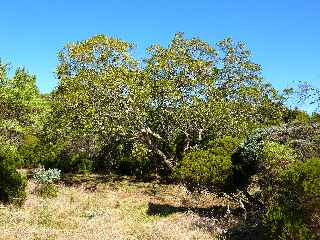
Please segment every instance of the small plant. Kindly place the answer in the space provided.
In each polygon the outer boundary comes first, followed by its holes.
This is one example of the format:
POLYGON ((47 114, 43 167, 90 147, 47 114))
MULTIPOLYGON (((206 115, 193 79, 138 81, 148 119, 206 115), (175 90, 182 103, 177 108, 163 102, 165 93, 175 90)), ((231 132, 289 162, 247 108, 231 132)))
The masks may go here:
POLYGON ((46 170, 43 168, 39 168, 41 169, 36 170, 33 177, 34 178, 36 182, 40 184, 40 186, 37 190, 38 193, 43 197, 48 197, 48 198, 57 196, 58 190, 54 184, 56 181, 60 180, 61 175, 61 171, 57 169, 50 169, 46 170))
POLYGON ((41 186, 38 190, 39 195, 40 195, 45 198, 52 198, 57 197, 58 193, 58 190, 56 186, 52 184, 43 184, 45 185, 41 185, 41 186))
POLYGON ((51 169, 45 170, 44 168, 40 168, 36 170, 33 177, 35 180, 37 182, 41 184, 51 184, 59 180, 60 180, 61 176, 61 171, 57 169, 51 169))

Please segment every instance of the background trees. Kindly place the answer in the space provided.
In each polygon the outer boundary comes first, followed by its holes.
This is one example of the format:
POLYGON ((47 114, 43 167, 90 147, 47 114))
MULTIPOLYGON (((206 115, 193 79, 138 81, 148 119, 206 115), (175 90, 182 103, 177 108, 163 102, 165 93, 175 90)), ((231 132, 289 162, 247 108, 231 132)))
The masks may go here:
POLYGON ((36 86, 35 80, 35 76, 29 74, 23 69, 17 69, 12 78, 9 78, 7 74, 7 65, 0 63, 0 102, 1 106, 0 111, 0 173, 1 177, 0 186, 0 200, 7 202, 22 204, 26 196, 24 190, 26 186, 26 179, 16 171, 16 167, 25 164, 24 151, 21 149, 26 149, 29 144, 32 145, 36 139, 35 135, 41 128, 43 119, 42 118, 45 106, 45 102, 42 98, 36 86))

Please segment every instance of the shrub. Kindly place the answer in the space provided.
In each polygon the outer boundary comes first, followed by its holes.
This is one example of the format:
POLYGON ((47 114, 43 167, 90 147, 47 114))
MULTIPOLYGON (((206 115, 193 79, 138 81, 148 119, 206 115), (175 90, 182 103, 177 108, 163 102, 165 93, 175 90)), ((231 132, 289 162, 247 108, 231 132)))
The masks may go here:
POLYGON ((36 170, 33 176, 34 180, 38 183, 43 184, 51 184, 59 180, 60 180, 61 176, 61 171, 57 169, 51 169, 45 170, 44 168, 40 168, 36 170))
POLYGON ((26 183, 26 178, 16 171, 16 167, 19 157, 15 147, 9 145, 4 142, 0 147, 0 200, 5 203, 11 203, 19 205, 22 205, 26 197, 26 193, 25 190, 27 182, 26 183))
POLYGON ((52 198, 57 197, 58 193, 58 190, 56 186, 52 184, 44 184, 40 186, 37 190, 37 192, 41 197, 46 198, 52 198))
POLYGON ((320 161, 319 157, 320 147, 320 132, 318 127, 305 124, 291 124, 282 126, 256 130, 246 139, 232 156, 232 161, 234 165, 234 182, 239 187, 247 185, 252 176, 260 183, 261 194, 265 212, 264 218, 264 222, 269 228, 272 234, 272 239, 316 239, 320 237, 320 193, 320 161))
POLYGON ((246 139, 232 156, 232 161, 234 165, 234 182, 241 186, 246 185, 250 177, 264 169, 263 162, 261 162, 259 156, 265 144, 269 142, 279 143, 277 144, 287 145, 293 149, 299 159, 305 159, 320 156, 320 128, 314 127, 311 125, 291 124, 287 124, 282 126, 262 129, 258 129, 250 135, 246 139))
POLYGON ((304 162, 300 161, 288 167, 289 168, 282 171, 279 176, 279 186, 273 190, 273 193, 266 203, 267 205, 267 211, 264 217, 265 223, 269 226, 274 238, 277 239, 297 239, 301 240, 306 239, 315 239, 320 237, 320 220, 319 222, 320 213, 320 158, 314 158, 304 162))
POLYGON ((62 142, 52 145, 43 145, 36 149, 40 164, 47 168, 56 168, 60 169, 64 172, 81 173, 91 173, 94 167, 93 160, 86 153, 78 152, 72 152, 68 150, 67 142, 62 142))
POLYGON ((205 188, 211 190, 217 190, 221 189, 226 188, 230 185, 230 178, 232 175, 232 164, 230 156, 218 156, 214 154, 207 150, 196 150, 186 154, 183 158, 178 168, 174 171, 174 176, 184 183, 191 190, 199 190, 205 188))
POLYGON ((149 151, 147 147, 143 144, 139 143, 134 143, 131 148, 130 150, 130 154, 127 155, 120 160, 119 161, 118 172, 122 174, 134 175, 138 177, 142 177, 144 178, 148 177, 149 174, 152 168, 152 163, 150 160, 149 151))
POLYGON ((302 139, 297 139, 289 141, 288 143, 295 151, 300 159, 306 159, 316 157, 320 157, 320 137, 318 137, 318 140, 315 136, 314 138, 310 137, 310 138, 306 140, 302 139))
POLYGON ((22 167, 27 168, 32 168, 37 167, 40 163, 40 156, 38 155, 43 155, 38 151, 41 149, 38 138, 36 136, 30 135, 26 135, 24 138, 23 144, 21 144, 18 148, 19 155, 21 156, 22 161, 21 163, 22 167))
POLYGON ((61 169, 65 172, 80 173, 89 173, 93 171, 93 161, 90 157, 83 153, 76 153, 78 154, 73 154, 63 158, 59 160, 55 166, 60 169, 61 169))
POLYGON ((224 137, 209 141, 206 147, 207 151, 208 150, 215 155, 227 156, 231 156, 240 145, 241 144, 241 140, 240 139, 229 136, 224 136, 224 137))
POLYGON ((247 185, 249 178, 253 175, 258 172, 259 168, 259 162, 258 155, 261 150, 263 146, 264 140, 269 134, 269 129, 257 129, 242 143, 240 145, 237 149, 232 156, 232 163, 234 167, 234 171, 233 180, 234 184, 240 187, 247 185))
POLYGON ((297 155, 293 149, 286 145, 281 144, 274 142, 266 142, 262 147, 258 153, 259 162, 261 166, 262 167, 263 167, 264 176, 276 176, 279 172, 280 171, 284 169, 289 165, 295 162, 297 158, 297 155))
POLYGON ((33 176, 34 180, 41 185, 39 187, 37 190, 38 194, 42 196, 43 197, 56 197, 58 192, 58 190, 54 184, 56 181, 60 180, 61 175, 61 171, 57 169, 50 169, 46 170, 43 168, 41 168, 36 170, 33 176))

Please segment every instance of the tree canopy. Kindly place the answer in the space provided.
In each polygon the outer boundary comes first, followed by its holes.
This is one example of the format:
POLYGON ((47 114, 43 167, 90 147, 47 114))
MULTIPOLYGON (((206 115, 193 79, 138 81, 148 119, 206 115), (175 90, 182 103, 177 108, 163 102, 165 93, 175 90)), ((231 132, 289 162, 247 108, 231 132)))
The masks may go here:
MULTIPOLYGON (((222 40, 213 46, 198 38, 186 39, 182 33, 177 33, 167 47, 153 45, 147 49, 148 56, 140 62, 133 57, 132 52, 134 45, 122 40, 99 35, 84 41, 67 44, 59 54, 60 63, 57 69, 59 84, 51 98, 52 108, 50 125, 46 127, 56 141, 67 139, 76 141, 85 138, 99 148, 110 143, 116 139, 125 138, 143 145, 152 157, 166 168, 173 169, 185 151, 201 145, 209 137, 220 137, 225 134, 243 136, 253 128, 271 123, 282 118, 283 99, 271 85, 264 83, 259 65, 252 62, 249 51, 243 43, 235 43, 230 38, 222 40), (274 111, 269 117, 267 111, 274 111)), ((87 144, 83 148, 90 148, 91 144, 87 144)))

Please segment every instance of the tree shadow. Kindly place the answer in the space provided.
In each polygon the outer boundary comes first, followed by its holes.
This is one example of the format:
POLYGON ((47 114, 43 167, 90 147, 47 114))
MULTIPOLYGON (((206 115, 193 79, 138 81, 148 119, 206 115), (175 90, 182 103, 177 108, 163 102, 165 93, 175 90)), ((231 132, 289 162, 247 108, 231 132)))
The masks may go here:
POLYGON ((225 233, 225 239, 230 240, 270 240, 270 235, 268 230, 263 224, 262 219, 263 213, 263 209, 253 205, 248 210, 247 218, 246 219, 242 219, 239 223, 227 229, 225 233))
MULTIPOLYGON (((190 211, 194 213, 195 213, 201 217, 212 217, 217 218, 222 217, 226 214, 227 210, 228 210, 226 206, 215 206, 206 208, 200 207, 180 207, 174 206, 167 204, 161 204, 149 202, 148 204, 148 208, 147 213, 149 215, 155 216, 156 215, 164 217, 168 216, 175 213, 189 212, 190 211)), ((241 208, 237 208, 235 209, 230 210, 233 215, 237 215, 237 216, 241 215, 241 208)))
POLYGON ((261 224, 255 224, 251 225, 247 223, 243 223, 235 226, 227 230, 225 234, 225 238, 228 240, 270 240, 270 238, 268 230, 261 224))
POLYGON ((243 210, 240 208, 230 209, 229 213, 227 207, 223 206, 215 206, 207 208, 197 207, 178 207, 167 204, 161 204, 149 202, 148 207, 147 214, 154 216, 166 217, 172 214, 177 213, 189 212, 190 211, 198 215, 203 219, 192 224, 195 226, 204 229, 209 232, 215 233, 219 229, 223 229, 224 231, 222 235, 223 239, 234 240, 269 240, 267 229, 265 227, 264 228, 259 218, 258 221, 252 220, 252 216, 247 216, 250 218, 245 220, 243 217, 243 210))

